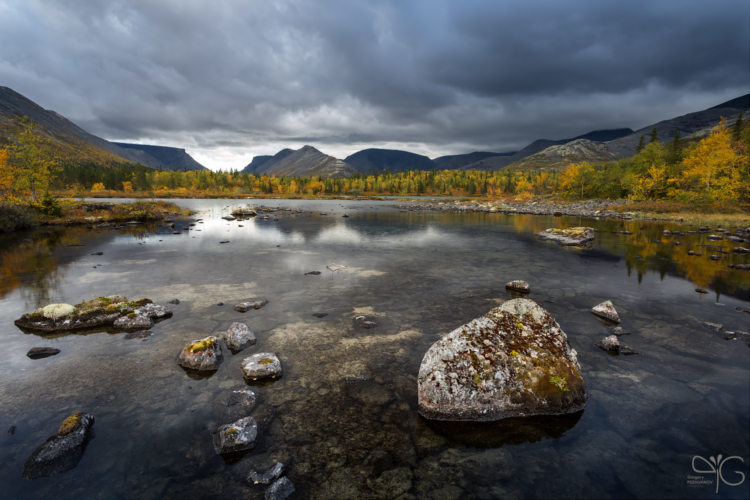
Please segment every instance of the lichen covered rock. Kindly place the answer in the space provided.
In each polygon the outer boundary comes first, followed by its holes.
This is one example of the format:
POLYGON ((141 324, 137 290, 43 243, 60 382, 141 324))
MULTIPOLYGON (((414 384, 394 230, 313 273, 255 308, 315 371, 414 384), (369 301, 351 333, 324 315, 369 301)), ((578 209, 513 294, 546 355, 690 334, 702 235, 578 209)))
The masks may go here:
POLYGON ((153 320, 147 316, 137 314, 134 312, 120 317, 113 322, 113 327, 121 329, 132 330, 145 330, 151 328, 154 324, 153 320))
POLYGON ((92 415, 81 412, 77 412, 64 420, 57 434, 51 437, 37 448, 25 463, 22 478, 33 479, 58 474, 74 468, 81 459, 91 435, 94 419, 92 415))
POLYGON ((536 234, 541 239, 555 241, 559 244, 565 246, 574 246, 583 244, 594 239, 594 229, 589 227, 575 227, 573 228, 561 229, 551 228, 536 234))
POLYGON ((233 351, 240 351, 256 343, 256 338, 254 333, 244 323, 234 322, 229 328, 225 337, 226 346, 233 351))
POLYGON ((230 424, 223 425, 213 432, 213 442, 216 453, 221 454, 251 449, 255 447, 258 437, 258 425, 252 417, 247 417, 238 420, 230 424))
POLYGON ((612 302, 608 300, 592 308, 591 312, 596 315, 603 318, 615 323, 620 323, 620 318, 612 302))
POLYGON ((217 338, 212 335, 201 340, 194 340, 181 351, 178 361, 178 364, 184 368, 202 371, 213 371, 218 369, 223 359, 223 355, 217 338))
POLYGON ((620 348, 620 343, 618 337, 615 335, 610 335, 599 341, 595 345, 600 348, 604 350, 609 351, 618 352, 620 348))
POLYGON ((518 416, 561 414, 578 411, 585 406, 587 395, 576 352, 571 347, 566 335, 550 314, 531 300, 519 298, 509 301, 485 315, 453 331, 431 346, 423 358, 418 377, 418 401, 420 414, 429 419, 461 421, 489 421, 518 416))
POLYGON ((148 303, 134 310, 134 313, 139 315, 146 316, 153 319, 167 318, 172 316, 172 311, 165 306, 159 305, 152 303, 148 303))
POLYGON ((284 500, 290 496, 291 494, 295 492, 295 488, 292 482, 287 477, 282 477, 276 481, 266 490, 265 497, 266 500, 284 500))
POLYGON ((138 309, 152 303, 150 299, 146 298, 130 301, 126 297, 118 295, 99 297, 71 306, 67 304, 50 304, 31 313, 25 314, 14 323, 18 326, 25 329, 50 332, 82 329, 109 325, 113 325, 118 318, 132 314, 138 309))
POLYGON ((274 378, 281 376, 283 372, 281 364, 277 356, 272 353, 258 353, 244 359, 241 366, 244 378, 248 380, 255 380, 269 377, 274 378))

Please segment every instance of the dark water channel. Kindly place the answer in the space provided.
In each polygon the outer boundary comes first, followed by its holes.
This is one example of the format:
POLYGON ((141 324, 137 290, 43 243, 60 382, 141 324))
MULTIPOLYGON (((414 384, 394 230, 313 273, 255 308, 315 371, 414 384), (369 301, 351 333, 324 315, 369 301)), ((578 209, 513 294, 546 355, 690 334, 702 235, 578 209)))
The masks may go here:
POLYGON ((749 498, 749 478, 738 486, 716 485, 716 474, 702 474, 712 485, 688 486, 694 457, 740 456, 723 466, 723 478, 734 484, 749 473, 750 349, 741 341, 727 341, 699 326, 704 321, 722 323, 727 330, 749 330, 750 315, 735 309, 749 307, 750 272, 729 269, 726 264, 750 264, 750 256, 730 253, 736 243, 705 241, 705 235, 663 236, 664 224, 491 214, 407 213, 391 208, 394 202, 280 201, 265 205, 304 209, 306 213, 275 212, 267 220, 223 221, 232 200, 183 200, 180 205, 198 209, 203 222, 177 236, 153 223, 119 229, 45 228, 0 237, 0 486, 3 498, 262 498, 264 490, 246 481, 248 470, 285 462, 298 498, 749 498), (554 315, 577 352, 590 397, 584 412, 557 418, 523 418, 482 425, 437 423, 424 420, 417 413, 417 374, 424 352, 443 335, 510 299, 503 285, 514 278, 530 282, 532 298, 554 315), (52 302, 70 303, 116 293, 132 298, 149 297, 161 305, 177 297, 173 318, 157 323, 146 341, 110 331, 40 335, 23 333, 12 322, 24 313, 52 302), (214 453, 210 432, 216 427, 212 404, 223 391, 247 387, 240 370, 242 358, 263 350, 277 353, 286 371, 281 379, 252 386, 261 399, 254 413, 266 418, 257 449, 225 458, 214 453), (39 444, 56 432, 63 419, 79 409, 95 415, 95 435, 77 467, 61 475, 32 480, 21 479, 24 461, 39 444), (178 353, 189 341, 225 332, 233 321, 245 322, 258 336, 258 344, 234 356, 224 347, 225 361, 212 377, 193 377, 177 365, 178 353), (593 346, 608 330, 588 309, 610 298, 632 335, 623 338, 639 355, 613 356, 593 346), (581 223, 600 229, 589 249, 566 248, 535 239, 533 231, 581 223), (268 306, 242 314, 230 307, 243 299, 268 299, 268 306), (57 356, 34 360, 24 356, 32 346, 60 348, 57 356), (362 329, 353 320, 361 313, 378 321, 377 328, 362 329), (719 262, 709 261, 706 244, 725 247, 719 262), (334 275, 325 266, 334 262, 348 267, 334 275), (368 377, 367 381, 347 382, 346 377, 368 377), (686 255, 703 248, 701 258, 686 255))

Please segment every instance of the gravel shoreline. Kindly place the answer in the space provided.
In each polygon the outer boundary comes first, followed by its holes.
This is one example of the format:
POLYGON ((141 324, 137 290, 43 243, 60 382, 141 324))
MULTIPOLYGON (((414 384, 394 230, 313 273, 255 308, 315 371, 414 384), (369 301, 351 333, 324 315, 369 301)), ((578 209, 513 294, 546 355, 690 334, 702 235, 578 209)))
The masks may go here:
POLYGON ((588 200, 584 201, 564 204, 558 204, 544 201, 512 203, 506 202, 489 202, 485 203, 471 202, 422 202, 405 205, 396 205, 397 209, 409 211, 439 211, 472 212, 503 213, 508 215, 515 214, 566 216, 608 218, 631 220, 639 215, 638 211, 628 212, 613 211, 608 208, 615 206, 622 206, 622 200, 615 201, 605 200, 588 200))

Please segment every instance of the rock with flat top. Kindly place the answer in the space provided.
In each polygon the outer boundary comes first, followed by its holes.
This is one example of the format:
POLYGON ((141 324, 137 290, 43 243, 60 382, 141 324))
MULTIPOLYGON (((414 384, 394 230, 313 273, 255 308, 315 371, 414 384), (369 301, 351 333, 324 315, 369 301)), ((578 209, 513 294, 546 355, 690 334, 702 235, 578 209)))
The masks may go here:
POLYGON ((594 239, 595 229, 588 227, 575 227, 573 228, 561 229, 551 228, 536 234, 540 239, 554 241, 563 246, 576 246, 585 244, 585 243, 594 239))
POLYGON ((114 328, 130 330, 147 329, 151 328, 154 324, 153 320, 148 316, 131 313, 116 320, 113 325, 114 328))
POLYGON ((612 302, 608 300, 592 308, 591 311, 594 314, 598 316, 606 319, 615 323, 620 323, 620 318, 612 302))
POLYGON ((273 353, 258 353, 250 356, 244 359, 241 366, 244 378, 247 380, 256 380, 266 378, 273 378, 280 377, 283 373, 281 364, 277 356, 273 353))
POLYGON ((428 419, 460 421, 489 421, 519 416, 565 414, 578 411, 585 407, 587 395, 576 352, 571 346, 566 335, 551 315, 532 300, 518 298, 507 302, 483 316, 453 331, 431 346, 422 360, 418 378, 418 393, 419 413, 428 419))
POLYGON ((282 477, 276 481, 266 490, 265 497, 266 500, 286 500, 291 494, 295 492, 295 488, 292 482, 287 477, 282 477))
POLYGON ((616 335, 611 335, 599 341, 595 345, 600 348, 604 350, 609 351, 619 352, 620 347, 620 343, 616 335))

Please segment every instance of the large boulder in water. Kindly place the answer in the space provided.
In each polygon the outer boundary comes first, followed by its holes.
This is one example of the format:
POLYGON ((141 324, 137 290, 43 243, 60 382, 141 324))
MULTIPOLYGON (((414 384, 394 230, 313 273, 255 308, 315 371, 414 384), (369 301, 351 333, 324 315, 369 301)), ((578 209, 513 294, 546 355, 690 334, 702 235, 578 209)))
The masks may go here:
POLYGON ((77 412, 64 420, 57 434, 51 437, 35 450, 25 463, 22 478, 33 479, 63 473, 75 467, 81 459, 92 433, 94 419, 92 415, 81 412, 77 412))
POLYGON ((247 417, 238 420, 230 424, 223 425, 213 432, 213 442, 216 453, 220 454, 246 450, 254 448, 258 439, 258 425, 252 417, 247 417))
POLYGON ((227 332, 225 339, 228 348, 233 351, 240 351, 255 344, 257 340, 254 333, 245 324, 237 322, 233 322, 227 332))
POLYGON ((450 333, 431 346, 423 358, 418 377, 418 393, 419 413, 428 419, 458 421, 489 421, 518 416, 566 414, 583 409, 587 399, 585 383, 581 374, 576 351, 572 349, 566 335, 551 315, 532 300, 518 298, 510 301, 450 333))

